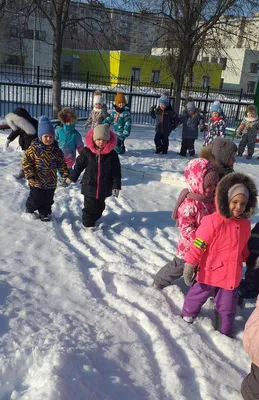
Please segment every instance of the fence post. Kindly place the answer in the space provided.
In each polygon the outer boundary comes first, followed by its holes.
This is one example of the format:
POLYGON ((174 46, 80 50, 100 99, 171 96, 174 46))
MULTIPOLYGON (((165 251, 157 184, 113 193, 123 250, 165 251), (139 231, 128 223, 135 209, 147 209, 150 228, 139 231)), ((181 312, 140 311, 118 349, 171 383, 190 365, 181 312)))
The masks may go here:
POLYGON ((174 82, 171 82, 170 89, 170 98, 172 95, 174 86, 174 82))
POLYGON ((243 91, 242 87, 240 90, 239 99, 237 110, 236 114, 235 121, 238 120, 238 117, 240 109, 240 103, 242 99, 243 91))
POLYGON ((87 71, 86 80, 86 88, 88 88, 89 84, 89 75, 90 75, 89 71, 87 71))
POLYGON ((208 99, 210 90, 210 86, 207 86, 206 97, 206 99, 208 99))
POLYGON ((128 103, 130 109, 131 107, 132 97, 133 87, 134 81, 134 77, 132 76, 131 75, 130 86, 129 100, 128 103))
POLYGON ((130 93, 132 93, 133 89, 134 78, 135 77, 131 76, 130 87, 130 93))
POLYGON ((42 85, 41 90, 41 99, 40 104, 41 102, 40 107, 40 115, 43 115, 43 89, 44 89, 42 85))
MULTIPOLYGON (((37 111, 38 113, 39 97, 39 86, 37 86, 36 93, 36 97, 37 111)), ((40 68, 41 67, 37 66, 37 85, 39 85, 40 79, 40 68)))
POLYGON ((88 92, 89 94, 88 90, 89 80, 89 75, 90 75, 89 71, 87 71, 86 78, 86 89, 85 104, 85 110, 87 113, 88 103, 88 92))

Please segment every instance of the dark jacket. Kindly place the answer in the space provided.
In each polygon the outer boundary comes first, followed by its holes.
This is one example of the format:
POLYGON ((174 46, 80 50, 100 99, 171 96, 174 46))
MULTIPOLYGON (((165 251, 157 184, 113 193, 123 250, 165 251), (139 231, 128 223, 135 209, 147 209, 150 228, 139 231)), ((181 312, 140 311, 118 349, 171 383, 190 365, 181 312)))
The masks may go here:
POLYGON ((196 109, 193 115, 185 114, 187 113, 182 114, 179 118, 179 124, 183 124, 182 135, 182 139, 197 139, 198 137, 198 130, 199 126, 203 124, 203 120, 200 114, 199 113, 199 109, 196 109))
POLYGON ((155 106, 151 107, 150 112, 151 117, 156 120, 156 124, 155 129, 156 133, 169 135, 177 126, 178 121, 178 117, 176 113, 172 108, 170 104, 163 110, 159 107, 159 106, 155 108, 155 106))
POLYGON ((114 148, 116 144, 116 136, 114 132, 110 130, 111 139, 100 153, 95 147, 92 139, 93 135, 93 129, 90 129, 86 137, 86 145, 77 158, 75 165, 70 177, 73 182, 75 183, 84 169, 84 173, 81 181, 82 187, 82 194, 86 196, 93 197, 97 199, 104 199, 112 194, 112 189, 121 189, 121 170, 119 158, 114 148))
POLYGON ((37 138, 38 121, 30 116, 27 110, 23 108, 17 108, 11 113, 7 114, 5 118, 6 122, 12 130, 11 134, 6 138, 11 141, 15 140, 19 135, 19 144, 23 150, 27 150, 33 140, 37 138))

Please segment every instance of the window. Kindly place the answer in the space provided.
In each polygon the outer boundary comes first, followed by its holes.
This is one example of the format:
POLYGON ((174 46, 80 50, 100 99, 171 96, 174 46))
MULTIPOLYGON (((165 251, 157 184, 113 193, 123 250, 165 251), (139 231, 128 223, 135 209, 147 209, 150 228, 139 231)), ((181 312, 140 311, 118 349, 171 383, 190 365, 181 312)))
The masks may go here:
POLYGON ((210 77, 208 76, 203 76, 202 79, 202 86, 203 88, 207 88, 209 86, 210 82, 210 77))
POLYGON ((45 41, 46 39, 46 33, 45 31, 41 31, 37 30, 36 33, 36 40, 45 41))
POLYGON ((151 83, 159 83, 160 81, 160 70, 152 70, 151 75, 151 83))
POLYGON ((33 39, 34 37, 34 31, 30 29, 26 30, 24 32, 24 38, 29 39, 33 39))
POLYGON ((202 57, 202 62, 209 62, 209 57, 205 56, 207 57, 202 57))
POLYGON ((63 62, 63 73, 66 74, 71 74, 72 72, 72 62, 63 62))
POLYGON ((220 64, 222 64, 222 70, 225 70, 226 68, 227 62, 227 58, 220 58, 220 64))
POLYGON ((216 63, 217 65, 218 61, 218 58, 216 57, 211 57, 211 61, 212 63, 216 63))
POLYGON ((18 37, 18 28, 16 27, 10 27, 10 36, 13 37, 18 37))
POLYGON ((141 70, 142 69, 133 67, 132 69, 131 76, 132 76, 134 81, 140 81, 140 76, 141 70))
POLYGON ((24 58, 23 56, 13 55, 8 55, 8 54, 3 56, 3 63, 6 65, 23 66, 24 64, 24 58))
POLYGON ((258 64, 256 63, 251 63, 250 66, 250 73, 257 73, 258 69, 258 64))
POLYGON ((247 93, 254 93, 255 87, 256 82, 252 81, 248 81, 247 86, 247 93))

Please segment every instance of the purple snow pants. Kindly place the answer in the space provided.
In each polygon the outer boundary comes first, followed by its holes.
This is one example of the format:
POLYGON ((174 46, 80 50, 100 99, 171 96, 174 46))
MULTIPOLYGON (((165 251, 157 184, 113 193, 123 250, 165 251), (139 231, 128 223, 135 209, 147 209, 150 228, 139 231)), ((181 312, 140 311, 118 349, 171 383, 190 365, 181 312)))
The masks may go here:
POLYGON ((202 305, 206 302, 209 297, 214 296, 215 309, 216 315, 216 324, 215 328, 223 334, 229 336, 233 336, 233 328, 236 311, 238 291, 238 288, 232 290, 228 290, 196 282, 190 289, 186 296, 182 310, 182 316, 190 316, 194 318, 198 315, 202 305))

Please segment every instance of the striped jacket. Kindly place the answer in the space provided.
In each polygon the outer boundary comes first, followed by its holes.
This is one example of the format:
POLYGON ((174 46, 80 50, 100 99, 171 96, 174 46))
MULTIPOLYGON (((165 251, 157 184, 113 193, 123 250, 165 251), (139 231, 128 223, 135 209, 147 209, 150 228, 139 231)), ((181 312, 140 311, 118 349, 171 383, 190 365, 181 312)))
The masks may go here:
POLYGON ((32 142, 32 144, 25 153, 23 161, 23 167, 26 179, 29 181, 29 185, 35 187, 43 189, 52 189, 56 188, 57 184, 57 170, 58 168, 63 178, 69 177, 69 172, 67 168, 62 150, 59 148, 58 144, 55 140, 52 145, 45 145, 37 139, 32 142))

